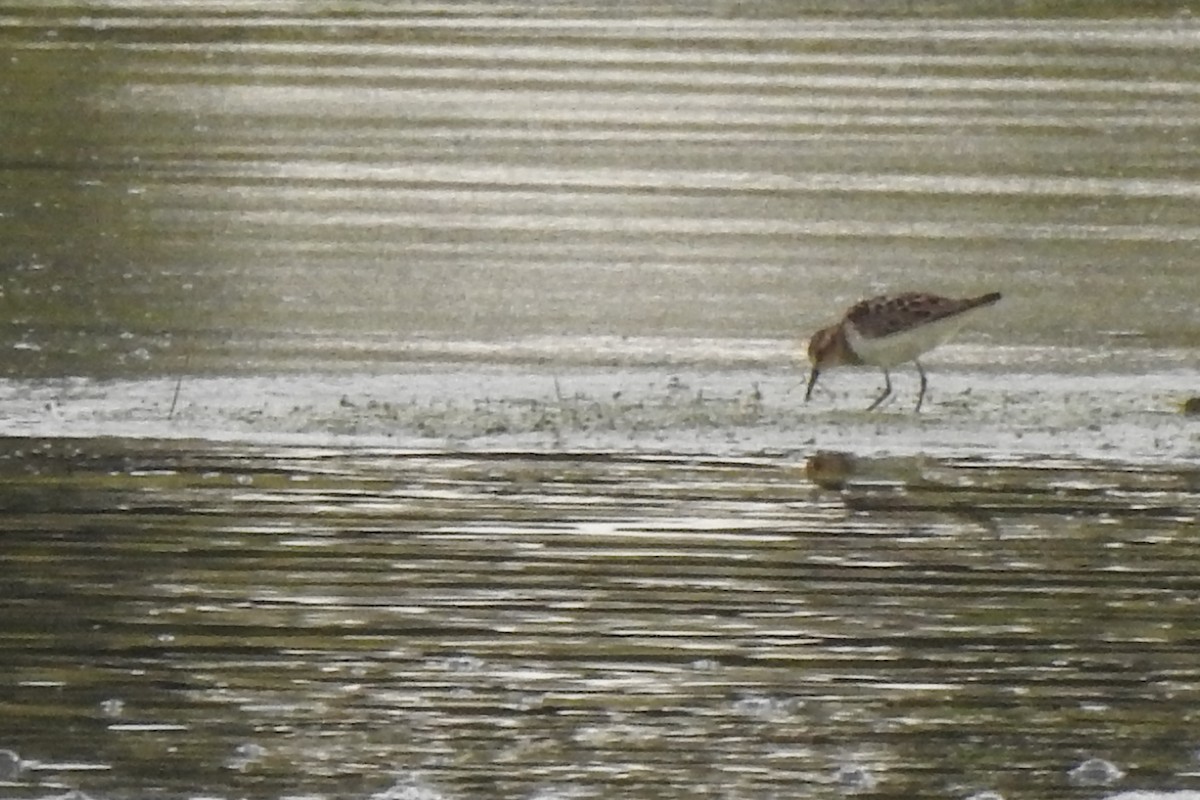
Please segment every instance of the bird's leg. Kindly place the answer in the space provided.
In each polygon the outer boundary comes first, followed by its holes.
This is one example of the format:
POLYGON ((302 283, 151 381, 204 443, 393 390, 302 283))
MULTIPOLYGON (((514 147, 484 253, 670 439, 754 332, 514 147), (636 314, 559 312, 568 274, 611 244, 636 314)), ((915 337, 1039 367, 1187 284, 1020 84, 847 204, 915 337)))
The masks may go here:
POLYGON ((808 381, 804 399, 807 403, 811 397, 814 388, 820 373, 819 367, 814 366, 811 371, 811 373, 808 381))
POLYGON ((915 410, 915 413, 920 411, 925 394, 927 385, 927 379, 926 374, 919 362, 914 359, 914 363, 916 366, 920 379, 920 385, 918 398, 915 410))
POLYGON ((869 411, 875 410, 884 400, 890 396, 892 389, 889 372, 886 368, 883 368, 883 372, 885 380, 885 386, 883 391, 879 396, 866 410, 869 411))

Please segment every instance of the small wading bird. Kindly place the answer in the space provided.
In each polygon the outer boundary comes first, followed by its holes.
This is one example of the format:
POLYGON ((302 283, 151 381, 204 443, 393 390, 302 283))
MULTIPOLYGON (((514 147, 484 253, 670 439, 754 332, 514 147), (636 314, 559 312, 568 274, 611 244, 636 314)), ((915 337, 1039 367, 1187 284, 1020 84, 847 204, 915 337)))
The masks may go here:
POLYGON ((989 306, 1002 298, 998 291, 971 298, 953 299, 926 293, 911 292, 892 295, 884 295, 863 300, 848 309, 840 321, 813 334, 808 344, 808 357, 813 365, 804 400, 809 401, 819 376, 824 370, 839 366, 876 366, 882 369, 885 380, 884 390, 866 410, 875 410, 892 392, 889 369, 912 360, 921 379, 916 411, 920 411, 927 386, 927 377, 917 358, 951 338, 965 323, 973 310, 989 306))

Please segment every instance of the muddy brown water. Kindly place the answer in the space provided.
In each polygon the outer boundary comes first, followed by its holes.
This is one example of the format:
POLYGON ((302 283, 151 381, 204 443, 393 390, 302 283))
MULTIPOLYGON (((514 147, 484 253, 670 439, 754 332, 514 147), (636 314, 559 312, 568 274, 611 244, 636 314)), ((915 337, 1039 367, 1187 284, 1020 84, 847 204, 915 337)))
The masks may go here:
POLYGON ((1194 798, 1200 789, 1200 523, 1200 422, 1182 410, 1200 391, 1196 202, 1200 192, 1200 26, 1184 11, 1133 19, 1007 19, 966 4, 939 18, 911 5, 698 8, 680 4, 509 6, 114 2, 19 4, 0 10, 0 796, 454 799, 891 797, 1194 798), (878 413, 863 413, 881 382, 872 372, 831 372, 805 405, 796 342, 861 296, 897 288, 1006 295, 954 343, 927 357, 931 394, 917 416, 912 372, 896 371, 896 398, 878 413))

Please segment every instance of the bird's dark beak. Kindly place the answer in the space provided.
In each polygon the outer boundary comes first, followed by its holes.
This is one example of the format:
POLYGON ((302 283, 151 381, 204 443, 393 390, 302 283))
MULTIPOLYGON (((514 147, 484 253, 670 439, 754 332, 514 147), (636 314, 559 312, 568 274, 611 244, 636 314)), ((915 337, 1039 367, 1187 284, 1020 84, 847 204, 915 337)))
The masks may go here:
POLYGON ((805 402, 809 401, 814 388, 820 373, 819 367, 814 366, 810 374, 805 395, 805 402))

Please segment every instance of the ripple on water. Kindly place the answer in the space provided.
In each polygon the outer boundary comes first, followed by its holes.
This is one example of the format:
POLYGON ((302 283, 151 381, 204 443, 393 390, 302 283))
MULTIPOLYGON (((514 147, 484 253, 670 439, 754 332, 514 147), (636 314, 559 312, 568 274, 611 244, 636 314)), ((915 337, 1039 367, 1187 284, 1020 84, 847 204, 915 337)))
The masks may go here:
MULTIPOLYGON (((23 646, 5 648, 16 707, 70 717, 80 705, 103 724, 105 787, 127 780, 160 741, 204 750, 223 779, 272 780, 297 773, 314 788, 342 773, 342 763, 365 764, 359 795, 370 796, 403 754, 428 780, 401 779, 393 789, 467 797, 489 763, 512 797, 564 785, 590 792, 614 778, 632 792, 670 796, 677 786, 739 785, 755 791, 788 785, 845 792, 924 786, 931 771, 961 785, 1070 785, 1062 764, 1077 763, 1081 741, 1174 781, 1190 767, 1192 754, 1111 743, 1161 740, 1162 702, 1180 710, 1200 691, 1191 642, 1194 539, 1183 534, 1197 510, 1196 486, 1184 469, 1073 461, 853 457, 839 490, 809 483, 799 459, 767 454, 735 458, 579 452, 422 452, 96 440, 16 444, 23 457, 0 459, 0 479, 21 502, 3 520, 8 571, 5 630, 23 646), (98 641, 112 656, 85 669, 72 654, 92 651, 98 641), (931 753, 922 742, 959 740, 961 751, 931 753), (213 475, 254 477, 252 489, 213 475), (15 612, 37 602, 37 621, 15 612), (874 788, 850 781, 859 768, 874 788)), ((50 756, 57 742, 83 753, 90 747, 61 734, 50 740, 7 739, 64 781, 80 770, 50 756)))

